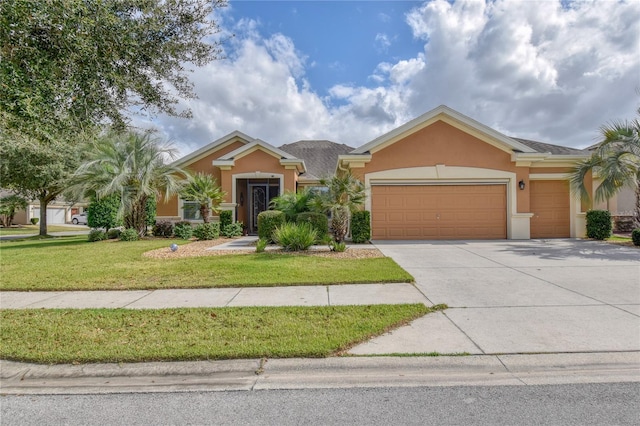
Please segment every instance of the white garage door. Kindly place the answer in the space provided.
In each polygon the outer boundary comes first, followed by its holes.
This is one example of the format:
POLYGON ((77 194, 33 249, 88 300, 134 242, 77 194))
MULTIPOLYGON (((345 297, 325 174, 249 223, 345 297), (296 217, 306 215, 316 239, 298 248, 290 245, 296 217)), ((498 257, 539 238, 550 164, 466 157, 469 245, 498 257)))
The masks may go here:
MULTIPOLYGON (((66 224, 65 217, 65 213, 66 209, 62 208, 47 208, 47 224, 66 224)), ((33 211, 33 217, 40 218, 40 209, 36 207, 33 211)))

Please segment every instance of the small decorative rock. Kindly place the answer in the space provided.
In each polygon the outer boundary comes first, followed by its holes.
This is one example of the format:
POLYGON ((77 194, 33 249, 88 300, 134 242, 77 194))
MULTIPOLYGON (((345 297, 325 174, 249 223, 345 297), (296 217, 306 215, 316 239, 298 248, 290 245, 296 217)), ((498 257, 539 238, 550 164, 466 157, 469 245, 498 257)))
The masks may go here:
POLYGON ((178 245, 174 243, 170 245, 170 248, 172 252, 176 252, 178 249, 178 245))

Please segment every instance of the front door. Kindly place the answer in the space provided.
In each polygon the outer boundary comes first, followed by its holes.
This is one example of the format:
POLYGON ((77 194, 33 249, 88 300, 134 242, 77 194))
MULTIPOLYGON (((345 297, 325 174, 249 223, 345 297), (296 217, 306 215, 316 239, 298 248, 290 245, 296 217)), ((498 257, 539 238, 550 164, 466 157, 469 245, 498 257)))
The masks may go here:
POLYGON ((271 199, 278 196, 280 183, 278 179, 267 179, 259 183, 248 182, 249 192, 249 233, 253 234, 257 234, 258 230, 258 214, 268 209, 271 199))

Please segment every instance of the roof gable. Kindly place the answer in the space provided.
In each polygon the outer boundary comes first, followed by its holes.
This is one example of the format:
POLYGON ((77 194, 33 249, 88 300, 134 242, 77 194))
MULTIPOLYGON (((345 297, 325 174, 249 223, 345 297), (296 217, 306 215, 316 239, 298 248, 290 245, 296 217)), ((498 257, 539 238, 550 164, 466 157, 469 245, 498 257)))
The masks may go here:
POLYGON ((189 154, 175 161, 172 165, 183 167, 199 160, 211 154, 211 153, 221 149, 235 142, 240 142, 246 145, 255 141, 256 139, 236 130, 212 142, 189 154))
POLYGON ((536 150, 528 146, 470 118, 444 105, 441 105, 387 133, 356 149, 349 153, 354 155, 370 153, 374 153, 438 121, 442 121, 451 125, 463 131, 508 153, 516 151, 530 153, 537 152, 536 150))

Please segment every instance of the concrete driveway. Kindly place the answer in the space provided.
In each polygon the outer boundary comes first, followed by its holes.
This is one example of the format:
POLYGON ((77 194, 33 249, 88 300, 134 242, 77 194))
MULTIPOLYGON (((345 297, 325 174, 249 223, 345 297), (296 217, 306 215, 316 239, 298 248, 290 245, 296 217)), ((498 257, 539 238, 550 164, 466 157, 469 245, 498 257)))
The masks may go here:
POLYGON ((433 353, 448 354, 465 352, 475 354, 640 351, 640 250, 600 242, 577 240, 532 240, 528 241, 479 241, 415 242, 401 241, 375 242, 376 246, 414 276, 417 287, 432 304, 446 303, 450 308, 440 313, 428 315, 407 326, 353 348, 352 354, 433 353))

